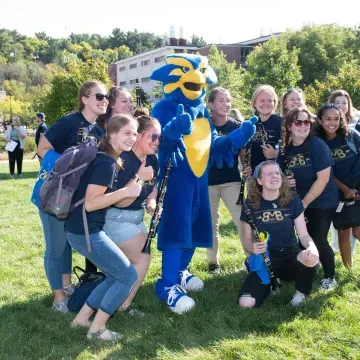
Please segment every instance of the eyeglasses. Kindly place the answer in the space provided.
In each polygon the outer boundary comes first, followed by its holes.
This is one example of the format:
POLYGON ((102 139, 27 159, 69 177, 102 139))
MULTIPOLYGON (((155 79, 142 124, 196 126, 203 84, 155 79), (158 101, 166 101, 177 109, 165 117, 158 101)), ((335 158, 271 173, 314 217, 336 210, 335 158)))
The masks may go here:
POLYGON ((305 125, 305 127, 310 127, 312 123, 310 120, 299 120, 297 119, 293 121, 294 125, 298 127, 302 127, 300 126, 305 125))
POLYGON ((162 139, 162 135, 160 134, 155 133, 151 134, 147 133, 145 135, 149 137, 150 139, 151 137, 151 141, 154 142, 157 140, 159 140, 160 143, 162 139))
POLYGON ((109 100, 109 96, 108 94, 96 93, 97 94, 93 94, 87 95, 87 97, 94 96, 95 96, 95 97, 97 101, 101 101, 105 98, 108 102, 109 100))

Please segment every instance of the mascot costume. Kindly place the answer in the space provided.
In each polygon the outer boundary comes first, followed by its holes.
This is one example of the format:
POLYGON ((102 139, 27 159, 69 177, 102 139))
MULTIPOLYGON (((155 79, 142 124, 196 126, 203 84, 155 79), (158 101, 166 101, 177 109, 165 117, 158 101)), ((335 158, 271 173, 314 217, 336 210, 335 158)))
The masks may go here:
POLYGON ((208 189, 208 169, 213 162, 221 169, 223 158, 229 166, 233 166, 233 157, 251 139, 255 132, 256 117, 252 118, 227 136, 219 137, 212 123, 204 102, 207 85, 215 84, 217 79, 213 70, 208 64, 207 58, 199 55, 183 54, 173 54, 166 57, 166 64, 153 72, 150 78, 162 82, 164 98, 155 105, 152 115, 160 121, 162 128, 162 141, 159 146, 160 180, 164 177, 167 167, 172 166, 163 203, 163 210, 158 229, 158 248, 162 253, 162 270, 161 277, 156 284, 156 294, 161 300, 166 301, 171 310, 179 314, 189 311, 195 304, 194 300, 186 295, 186 291, 202 290, 204 282, 188 272, 187 269, 196 248, 201 247, 207 248, 212 246, 212 228, 208 189))

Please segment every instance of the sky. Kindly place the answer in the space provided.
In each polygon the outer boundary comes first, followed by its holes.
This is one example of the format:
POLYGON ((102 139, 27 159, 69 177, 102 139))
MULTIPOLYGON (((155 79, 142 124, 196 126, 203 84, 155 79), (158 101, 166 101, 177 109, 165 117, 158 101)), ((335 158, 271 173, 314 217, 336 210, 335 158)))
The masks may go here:
POLYGON ((285 31, 287 28, 296 29, 305 24, 314 24, 335 23, 339 25, 360 26, 360 0, 300 0, 255 0, 251 1, 235 0, 213 0, 205 2, 196 2, 196 0, 116 0, 60 0, 1 0, 0 9, 0 28, 15 30, 24 35, 33 36, 35 32, 45 31, 48 35, 56 38, 69 36, 71 32, 78 33, 98 33, 104 36, 111 34, 112 29, 117 27, 124 31, 135 30, 153 33, 157 35, 167 35, 172 24, 175 28, 175 36, 178 37, 179 27, 183 26, 185 39, 190 39, 192 34, 203 37, 207 43, 234 43, 259 37, 261 31, 266 34, 285 31))

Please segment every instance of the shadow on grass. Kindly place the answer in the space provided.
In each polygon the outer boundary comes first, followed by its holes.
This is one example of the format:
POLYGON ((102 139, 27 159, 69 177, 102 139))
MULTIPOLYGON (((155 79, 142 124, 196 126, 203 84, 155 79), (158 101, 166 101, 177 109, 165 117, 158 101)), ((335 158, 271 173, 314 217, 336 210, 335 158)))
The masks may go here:
POLYGON ((221 235, 222 236, 229 236, 233 234, 237 234, 237 230, 232 220, 228 221, 230 222, 225 223, 221 223, 219 226, 219 232, 221 235))
MULTIPOLYGON (((25 179, 36 179, 38 176, 38 171, 30 171, 28 172, 22 172, 22 178, 25 179)), ((15 172, 14 179, 11 179, 10 177, 10 173, 0 173, 0 180, 4 180, 4 181, 8 180, 10 181, 18 180, 22 180, 20 179, 19 179, 17 174, 15 172)))
POLYGON ((241 283, 245 276, 244 272, 215 276, 206 280, 204 292, 190 294, 196 302, 196 308, 187 314, 180 316, 169 311, 165 303, 160 303, 154 293, 154 284, 147 284, 142 287, 136 299, 136 307, 147 314, 144 318, 118 313, 109 321, 109 328, 125 335, 124 340, 118 345, 97 345, 86 341, 86 329, 70 329, 69 325, 75 314, 64 315, 50 309, 52 298, 48 296, 33 298, 21 303, 13 303, 3 306, 0 310, 0 335, 2 339, 0 352, 8 354, 9 359, 47 358, 51 353, 51 359, 75 358, 87 349, 93 355, 100 351, 104 346, 108 346, 106 359, 144 359, 155 358, 161 351, 170 352, 174 357, 176 352, 183 353, 185 349, 197 349, 209 347, 227 339, 240 339, 252 334, 259 336, 270 336, 276 334, 283 323, 289 323, 301 314, 302 318, 317 318, 330 294, 317 292, 302 307, 296 308, 288 305, 294 292, 293 284, 289 283, 282 286, 280 295, 272 296, 260 309, 239 309, 237 305, 237 296, 241 283))

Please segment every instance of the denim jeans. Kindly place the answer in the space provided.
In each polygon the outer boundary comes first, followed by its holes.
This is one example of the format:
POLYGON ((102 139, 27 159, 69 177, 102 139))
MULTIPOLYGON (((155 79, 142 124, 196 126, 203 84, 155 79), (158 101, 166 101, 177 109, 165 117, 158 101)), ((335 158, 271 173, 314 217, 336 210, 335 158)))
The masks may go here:
POLYGON ((72 255, 70 246, 69 246, 64 228, 64 221, 58 219, 54 216, 40 210, 39 211, 40 218, 42 222, 43 230, 46 246, 44 261, 44 267, 48 281, 52 290, 59 290, 63 288, 62 275, 65 274, 71 274, 72 270, 72 255))
POLYGON ((69 243, 73 249, 77 251, 87 258, 103 271, 107 278, 93 290, 91 294, 85 302, 91 309, 96 310, 100 309, 111 316, 126 298, 137 281, 137 272, 128 259, 113 241, 102 231, 96 233, 90 234, 91 253, 88 251, 86 242, 85 235, 76 235, 67 231, 67 236, 69 243))

